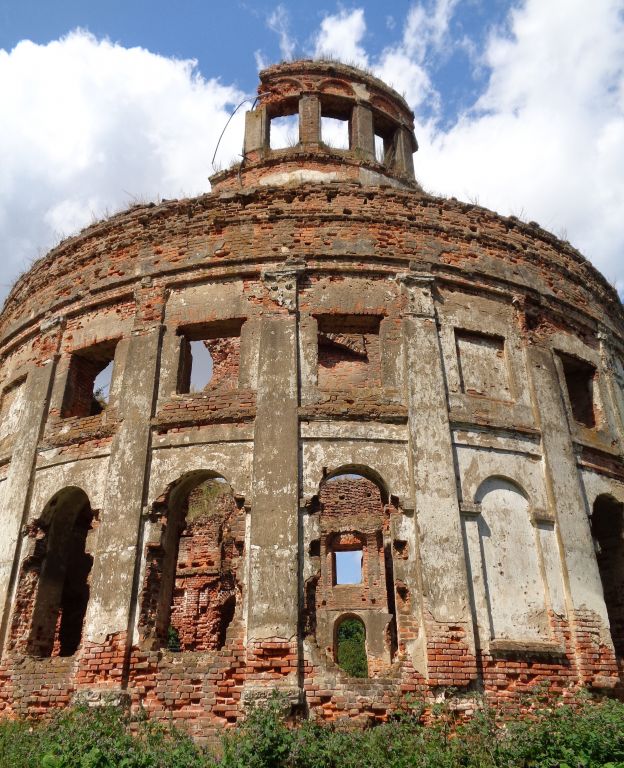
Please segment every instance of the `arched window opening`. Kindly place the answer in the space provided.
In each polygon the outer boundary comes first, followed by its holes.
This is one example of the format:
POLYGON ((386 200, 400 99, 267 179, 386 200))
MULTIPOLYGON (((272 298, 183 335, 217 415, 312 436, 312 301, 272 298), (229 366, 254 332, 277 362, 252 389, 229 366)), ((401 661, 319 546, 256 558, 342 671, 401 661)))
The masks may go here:
POLYGON ((624 507, 611 496, 604 495, 598 497, 594 503, 591 521, 591 527, 595 545, 596 553, 611 630, 612 638, 616 653, 620 657, 624 657, 624 507))
POLYGON ((157 645, 173 651, 213 651, 221 649, 226 643, 230 627, 234 621, 241 587, 236 575, 243 556, 245 528, 244 509, 234 496, 232 489, 224 479, 201 473, 194 473, 170 491, 165 502, 159 540, 149 545, 140 624, 144 638, 153 637, 157 645))
POLYGON ((363 642, 363 622, 376 630, 363 657, 365 661, 348 673, 357 676, 376 676, 388 672, 398 648, 398 638, 392 532, 399 520, 400 511, 391 499, 381 478, 369 467, 352 464, 325 473, 320 485, 317 506, 314 511, 318 518, 314 525, 315 538, 309 542, 309 559, 306 570, 304 623, 308 634, 314 634, 319 647, 326 648, 332 658, 341 663, 338 638, 348 640, 346 648, 363 642), (361 623, 349 632, 349 624, 345 624, 341 634, 330 634, 339 631, 335 616, 354 617, 361 623))
POLYGON ((39 527, 43 534, 38 545, 40 556, 34 555, 28 566, 40 570, 34 605, 29 643, 29 652, 37 656, 73 656, 80 646, 89 596, 89 577, 93 560, 87 549, 87 537, 92 527, 93 515, 88 498, 82 490, 73 487, 57 494, 46 508, 39 527))
POLYGON ((366 633, 364 624, 358 617, 350 616, 340 620, 337 626, 335 650, 336 663, 351 677, 368 678, 368 662, 366 648, 366 633))

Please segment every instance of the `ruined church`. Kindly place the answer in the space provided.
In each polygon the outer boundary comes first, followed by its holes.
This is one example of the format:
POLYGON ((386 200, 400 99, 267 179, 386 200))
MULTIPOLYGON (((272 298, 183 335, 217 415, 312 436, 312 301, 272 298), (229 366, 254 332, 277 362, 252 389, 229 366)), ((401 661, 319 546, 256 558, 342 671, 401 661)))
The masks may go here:
POLYGON ((369 73, 334 62, 297 61, 262 70, 257 100, 246 116, 242 162, 211 177, 212 191, 196 198, 137 205, 61 243, 16 282, 0 316, 0 717, 38 716, 79 701, 124 703, 162 721, 173 717, 201 737, 243 718, 249 705, 278 689, 293 710, 321 721, 384 721, 408 696, 432 698, 449 689, 511 709, 538 684, 554 695, 581 687, 620 696, 624 688, 624 311, 615 290, 577 250, 535 224, 425 192, 416 181, 414 117, 403 98, 369 73), (293 140, 277 147, 277 126, 288 117, 295 125, 293 140), (329 135, 337 124, 347 138, 341 147, 329 135))

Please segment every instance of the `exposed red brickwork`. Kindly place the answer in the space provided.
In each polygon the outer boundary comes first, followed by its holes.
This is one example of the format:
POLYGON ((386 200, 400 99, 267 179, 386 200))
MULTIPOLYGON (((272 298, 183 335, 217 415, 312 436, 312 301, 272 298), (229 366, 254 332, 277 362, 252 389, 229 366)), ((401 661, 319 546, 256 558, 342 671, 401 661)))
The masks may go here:
POLYGON ((72 656, 81 645, 83 623, 89 596, 89 578, 93 557, 86 551, 88 535, 93 526, 93 515, 85 495, 78 491, 68 498, 52 499, 44 519, 29 526, 25 557, 20 572, 9 641, 9 649, 37 656, 72 656))
POLYGON ((169 431, 177 427, 196 426, 204 424, 238 422, 252 420, 255 416, 256 396, 254 390, 239 390, 207 391, 201 393, 177 396, 174 400, 165 403, 153 422, 155 427, 163 431, 169 431))
POLYGON ((244 549, 244 511, 236 503, 229 486, 215 481, 206 481, 192 490, 180 509, 168 509, 165 505, 160 523, 161 531, 159 538, 147 545, 146 566, 141 607, 140 624, 147 638, 155 638, 157 643, 177 651, 215 651, 225 646, 232 622, 236 620, 235 633, 241 617, 241 585, 236 577, 244 549))
POLYGON ((369 676, 375 677, 389 669, 396 651, 395 599, 391 547, 386 545, 390 527, 390 516, 399 512, 391 506, 383 503, 380 488, 368 479, 346 477, 329 480, 322 485, 319 496, 320 540, 312 542, 310 554, 318 564, 318 572, 308 580, 307 622, 309 630, 329 659, 335 659, 335 632, 341 616, 353 613, 361 617, 369 633, 374 626, 377 634, 381 633, 380 642, 367 644, 369 676), (336 583, 336 552, 359 551, 362 558, 361 583, 336 583), (323 638, 318 637, 317 628, 323 624, 323 638), (375 615, 379 616, 379 624, 375 625, 375 615))
MULTIPOLYGON (((612 288, 574 249, 538 227, 496 215, 484 209, 452 200, 440 200, 421 193, 344 184, 330 190, 314 184, 304 184, 296 188, 256 189, 222 197, 209 195, 191 200, 171 201, 156 207, 137 206, 91 228, 60 245, 17 282, 6 303, 2 321, 5 332, 17 333, 18 318, 39 317, 43 307, 52 313, 61 301, 67 302, 67 288, 74 286, 75 307, 86 306, 86 298, 80 295, 80 287, 88 286, 111 296, 124 291, 123 278, 149 254, 154 265, 170 263, 184 270, 189 277, 209 269, 230 270, 243 259, 255 262, 260 254, 279 256, 282 248, 305 253, 312 263, 330 261, 360 252, 360 264, 373 262, 384 270, 383 259, 389 256, 406 264, 417 257, 429 259, 443 275, 448 263, 450 276, 463 268, 481 276, 479 280, 498 280, 508 274, 509 257, 524 270, 526 284, 541 292, 546 275, 552 281, 554 296, 578 307, 603 306, 605 316, 618 317, 618 300, 612 288), (103 275, 100 259, 92 256, 101 249, 123 274, 103 275), (431 244, 440 233, 453 251, 431 244), (366 230, 367 250, 362 254, 361 233, 366 230), (207 254, 199 265, 196 253, 207 254), (154 246, 159 240, 166 245, 154 246)), ((38 346, 36 354, 42 357, 46 352, 38 346)))
POLYGON ((429 614, 425 613, 427 648, 428 684, 433 687, 456 687, 465 688, 476 680, 477 672, 477 664, 474 654, 470 649, 465 627, 459 625, 447 624, 437 621, 429 614))
POLYGON ((333 389, 342 390, 356 388, 368 388, 381 386, 380 352, 379 343, 379 320, 365 316, 357 317, 333 317, 319 319, 318 350, 318 384, 321 389, 333 389))
POLYGON ((238 509, 231 493, 223 493, 215 498, 213 494, 222 492, 217 484, 204 484, 192 491, 189 497, 186 524, 179 541, 170 623, 179 638, 180 650, 217 650, 224 646, 229 625, 234 618, 237 600, 240 604, 240 587, 235 580, 244 546, 244 513, 238 509))

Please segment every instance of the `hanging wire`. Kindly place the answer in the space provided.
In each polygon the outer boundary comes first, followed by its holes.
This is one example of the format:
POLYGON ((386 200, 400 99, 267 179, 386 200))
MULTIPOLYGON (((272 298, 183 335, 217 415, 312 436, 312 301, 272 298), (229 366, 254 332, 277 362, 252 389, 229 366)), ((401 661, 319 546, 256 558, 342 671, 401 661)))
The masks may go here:
MULTIPOLYGON (((216 171, 215 166, 215 161, 216 157, 222 138, 232 119, 240 108, 246 103, 252 100, 251 98, 246 98, 236 107, 230 115, 219 137, 212 160, 211 164, 212 164, 213 171, 216 171)), ((257 102, 259 97, 256 96, 253 101, 251 109, 253 110, 257 102)))

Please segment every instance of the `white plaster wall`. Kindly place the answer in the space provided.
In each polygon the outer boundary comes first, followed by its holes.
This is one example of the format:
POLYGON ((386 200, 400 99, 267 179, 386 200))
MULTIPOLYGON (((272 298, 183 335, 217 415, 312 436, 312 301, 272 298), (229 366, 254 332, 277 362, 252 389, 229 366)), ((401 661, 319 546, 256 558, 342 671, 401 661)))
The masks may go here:
POLYGON ((16 434, 19 430, 23 414, 26 406, 25 395, 25 389, 22 382, 3 394, 2 410, 0 414, 0 441, 8 436, 16 434))
POLYGON ((538 558, 536 536, 529 515, 529 503, 517 487, 499 478, 493 478, 484 484, 477 500, 481 502, 482 510, 477 522, 483 561, 484 584, 488 600, 491 638, 519 641, 542 641, 548 638, 548 620, 546 608, 545 586, 543 582, 538 558))
POLYGON ((560 617, 566 616, 566 599, 554 518, 551 513, 545 487, 543 466, 538 443, 518 437, 499 437, 482 433, 456 432, 455 449, 463 503, 481 502, 481 515, 464 515, 464 542, 472 591, 473 607, 481 646, 486 647, 490 639, 504 639, 522 642, 550 640, 547 607, 560 617))
MULTIPOLYGON (((330 472, 345 466, 368 467, 381 477, 386 485, 388 492, 398 496, 403 505, 411 497, 408 461, 408 448, 406 439, 398 439, 397 429, 391 438, 382 438, 375 440, 372 434, 366 439, 361 439, 334 437, 302 437, 301 446, 303 461, 303 498, 308 499, 318 493, 320 483, 323 477, 323 468, 330 472)), ((405 428, 399 427, 403 434, 405 428)))
POLYGON ((72 486, 81 488, 88 496, 92 509, 101 510, 100 519, 107 513, 103 508, 105 486, 108 473, 108 455, 95 458, 83 459, 38 469, 36 473, 29 510, 28 520, 32 521, 38 518, 51 498, 62 489, 72 486))
POLYGON ((154 449, 152 455, 148 497, 149 504, 162 495, 171 484, 187 473, 202 470, 209 470, 221 475, 229 482, 235 493, 244 495, 247 500, 251 500, 251 478, 253 459, 253 441, 244 442, 219 442, 178 446, 154 449))
POLYGON ((624 483, 618 481, 606 475, 588 470, 581 470, 581 476, 587 507, 588 516, 592 515, 594 504, 599 495, 607 495, 611 496, 619 502, 624 503, 624 483))

